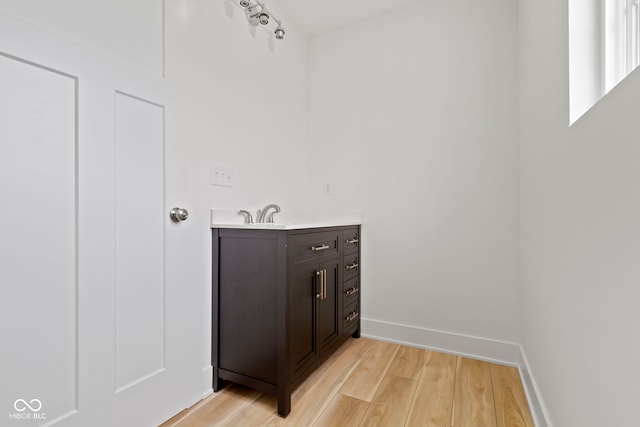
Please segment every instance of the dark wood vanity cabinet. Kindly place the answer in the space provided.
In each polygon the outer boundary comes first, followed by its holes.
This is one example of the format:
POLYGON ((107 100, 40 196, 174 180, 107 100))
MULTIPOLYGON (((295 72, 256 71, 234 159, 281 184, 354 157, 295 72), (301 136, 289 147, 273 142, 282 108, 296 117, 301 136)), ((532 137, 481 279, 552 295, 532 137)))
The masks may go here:
POLYGON ((360 337, 360 251, 359 226, 293 230, 213 229, 212 344, 213 386, 215 392, 222 387, 225 379, 278 396, 278 413, 285 417, 291 410, 291 392, 342 344, 351 336, 360 337))

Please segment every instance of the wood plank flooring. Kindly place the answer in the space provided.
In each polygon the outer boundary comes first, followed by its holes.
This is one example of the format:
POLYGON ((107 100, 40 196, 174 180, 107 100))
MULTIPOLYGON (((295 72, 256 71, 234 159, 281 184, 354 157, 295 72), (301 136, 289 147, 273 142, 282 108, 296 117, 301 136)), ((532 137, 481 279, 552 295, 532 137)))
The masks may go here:
POLYGON ((442 353, 363 338, 351 339, 302 384, 292 395, 292 413, 285 419, 277 416, 277 398, 234 384, 229 384, 221 391, 210 396, 164 423, 161 427, 266 426, 316 426, 361 426, 506 427, 534 427, 518 371, 514 368, 442 353))

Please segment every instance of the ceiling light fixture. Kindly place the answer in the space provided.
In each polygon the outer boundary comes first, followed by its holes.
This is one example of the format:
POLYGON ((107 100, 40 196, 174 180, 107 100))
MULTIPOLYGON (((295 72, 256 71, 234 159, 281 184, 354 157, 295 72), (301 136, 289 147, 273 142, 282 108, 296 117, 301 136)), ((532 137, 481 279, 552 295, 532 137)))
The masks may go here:
POLYGON ((246 17, 249 23, 254 26, 262 25, 264 26, 268 25, 271 19, 277 23, 277 27, 274 31, 275 38, 279 40, 284 39, 285 31, 280 20, 279 20, 266 8, 264 4, 257 0, 240 0, 239 2, 240 6, 244 8, 246 17))

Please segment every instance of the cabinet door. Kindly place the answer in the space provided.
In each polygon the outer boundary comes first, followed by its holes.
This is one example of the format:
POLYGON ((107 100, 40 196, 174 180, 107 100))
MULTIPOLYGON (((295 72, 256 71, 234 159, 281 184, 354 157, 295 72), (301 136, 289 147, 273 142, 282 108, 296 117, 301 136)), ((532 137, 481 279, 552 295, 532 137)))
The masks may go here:
POLYGON ((319 269, 322 273, 321 277, 324 283, 322 287, 322 297, 317 299, 318 308, 317 311, 317 325, 318 343, 321 355, 325 348, 329 347, 335 342, 339 335, 340 328, 339 323, 339 302, 342 300, 339 297, 339 286, 341 278, 340 259, 334 259, 320 264, 319 269))
POLYGON ((291 302, 290 307, 291 319, 290 330, 292 374, 294 380, 310 365, 316 361, 319 355, 316 328, 317 302, 319 302, 319 296, 321 289, 321 278, 318 263, 300 263, 291 270, 291 302))

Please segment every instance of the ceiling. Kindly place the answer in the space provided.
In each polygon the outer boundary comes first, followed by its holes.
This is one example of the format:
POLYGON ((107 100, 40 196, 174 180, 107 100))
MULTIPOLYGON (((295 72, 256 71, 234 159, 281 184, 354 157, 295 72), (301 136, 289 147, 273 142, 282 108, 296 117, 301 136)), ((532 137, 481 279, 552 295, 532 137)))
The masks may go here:
MULTIPOLYGON (((409 3, 415 0, 279 0, 275 0, 282 11, 294 22, 294 26, 308 35, 316 35, 338 27, 344 26, 375 15, 386 12, 409 3)), ((269 6, 269 0, 265 0, 267 7, 269 6)))

